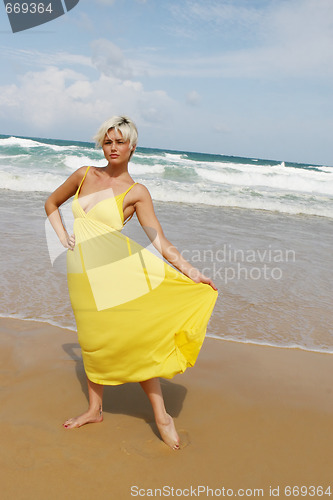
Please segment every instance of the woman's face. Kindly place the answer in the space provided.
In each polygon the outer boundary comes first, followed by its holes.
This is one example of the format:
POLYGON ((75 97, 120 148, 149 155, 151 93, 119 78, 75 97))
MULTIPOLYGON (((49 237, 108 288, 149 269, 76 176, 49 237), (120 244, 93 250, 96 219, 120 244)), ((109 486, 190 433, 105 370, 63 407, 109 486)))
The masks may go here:
POLYGON ((123 137, 120 131, 115 131, 114 129, 110 129, 105 136, 102 148, 104 155, 106 159, 109 163, 118 164, 128 162, 130 157, 133 150, 131 149, 129 144, 129 140, 124 141, 123 137))

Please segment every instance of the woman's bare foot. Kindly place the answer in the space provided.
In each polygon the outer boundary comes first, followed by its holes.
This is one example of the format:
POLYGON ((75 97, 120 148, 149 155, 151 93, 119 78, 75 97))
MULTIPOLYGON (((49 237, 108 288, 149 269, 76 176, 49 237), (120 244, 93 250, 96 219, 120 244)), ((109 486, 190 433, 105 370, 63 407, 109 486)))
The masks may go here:
POLYGON ((174 422, 172 418, 169 414, 166 414, 166 418, 165 421, 155 421, 163 441, 166 444, 174 450, 180 450, 180 441, 179 437, 175 428, 174 422))
POLYGON ((68 420, 62 425, 67 429, 78 428, 86 424, 91 423, 98 423, 103 421, 103 417, 102 410, 103 409, 93 410, 88 409, 88 411, 77 417, 68 420))

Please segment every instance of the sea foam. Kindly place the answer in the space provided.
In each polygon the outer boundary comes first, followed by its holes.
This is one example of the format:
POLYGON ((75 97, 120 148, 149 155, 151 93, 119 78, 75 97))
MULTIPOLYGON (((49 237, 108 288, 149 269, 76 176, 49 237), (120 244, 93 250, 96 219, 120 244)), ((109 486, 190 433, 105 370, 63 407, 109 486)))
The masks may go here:
MULTIPOLYGON (((326 217, 333 217, 333 168, 329 166, 319 166, 290 163, 283 161, 274 161, 185 152, 138 148, 129 165, 129 171, 134 180, 147 186, 154 200, 179 203, 246 208, 273 211, 284 213, 316 215, 326 217)), ((1 136, 0 141, 0 189, 6 189, 25 192, 51 192, 64 182, 69 175, 78 168, 90 165, 101 167, 107 163, 100 148, 96 149, 93 144, 61 141, 1 136)))

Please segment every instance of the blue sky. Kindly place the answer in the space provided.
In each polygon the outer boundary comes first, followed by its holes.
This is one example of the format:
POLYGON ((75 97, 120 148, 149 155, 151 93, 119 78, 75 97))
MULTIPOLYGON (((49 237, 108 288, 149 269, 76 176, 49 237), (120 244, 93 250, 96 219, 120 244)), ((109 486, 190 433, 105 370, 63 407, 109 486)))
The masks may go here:
POLYGON ((333 0, 80 0, 77 6, 64 16, 36 28, 13 34, 3 6, 0 18, 0 133, 73 140, 90 140, 99 124, 111 115, 120 113, 130 115, 138 125, 140 146, 332 165, 333 93, 333 0))

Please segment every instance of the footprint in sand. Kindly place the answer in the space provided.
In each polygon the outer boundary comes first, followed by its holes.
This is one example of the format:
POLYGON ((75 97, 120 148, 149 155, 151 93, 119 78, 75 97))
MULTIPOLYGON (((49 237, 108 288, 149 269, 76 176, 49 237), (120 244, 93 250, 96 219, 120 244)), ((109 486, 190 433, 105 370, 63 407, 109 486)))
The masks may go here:
MULTIPOLYGON (((128 455, 138 455, 144 458, 157 458, 163 456, 163 454, 174 451, 166 446, 163 441, 156 438, 148 439, 136 440, 133 442, 129 442, 123 441, 121 447, 121 451, 128 455)), ((190 439, 188 433, 184 430, 179 430, 178 434, 180 438, 180 450, 186 448, 190 443, 190 439)))

